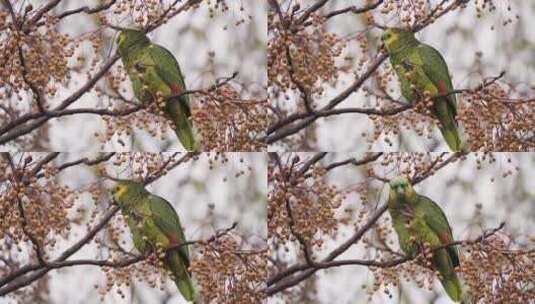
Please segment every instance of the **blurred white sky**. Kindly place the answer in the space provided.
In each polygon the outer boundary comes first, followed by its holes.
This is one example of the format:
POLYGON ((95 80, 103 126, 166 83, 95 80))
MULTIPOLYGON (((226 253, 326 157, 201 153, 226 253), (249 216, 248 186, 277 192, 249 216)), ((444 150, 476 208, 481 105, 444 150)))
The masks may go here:
MULTIPOLYGON (((484 229, 496 228, 502 221, 506 221, 505 233, 514 235, 517 242, 523 244, 532 244, 527 238, 535 236, 535 160, 535 155, 527 153, 498 153, 496 164, 484 165, 482 170, 476 170, 475 154, 470 154, 465 162, 450 164, 414 187, 418 193, 429 197, 440 205, 447 216, 456 240, 470 239, 481 235, 481 227, 473 224, 476 203, 482 205, 481 213, 484 229), (515 171, 514 166, 519 166, 520 172, 506 178, 501 177, 503 173, 509 170, 515 171), (507 162, 508 157, 512 157, 512 163, 507 162), (491 182, 492 177, 495 181, 491 182)), ((334 298, 338 304, 355 304, 368 303, 365 291, 361 288, 362 284, 373 285, 373 279, 367 268, 360 266, 343 266, 318 272, 318 297, 320 303, 333 303, 334 298)), ((434 293, 417 288, 414 284, 402 283, 404 293, 410 293, 411 302, 406 299, 400 300, 396 290, 391 290, 394 296, 391 300, 381 291, 374 296, 372 303, 430 303, 434 293)), ((327 179, 341 190, 363 182, 363 171, 350 166, 331 170, 327 175, 327 179)), ((324 250, 317 256, 321 257, 344 241, 354 233, 353 227, 341 226, 336 239, 327 241, 324 250)), ((370 192, 371 198, 370 203, 381 205, 387 201, 388 186, 374 180, 370 192)), ((337 259, 364 258, 373 258, 373 256, 367 256, 362 243, 352 247, 337 259)), ((336 153, 327 155, 322 164, 330 163, 352 157, 361 158, 361 154, 336 153)), ((342 216, 344 206, 351 206, 357 210, 362 209, 361 200, 354 194, 350 194, 339 211, 342 216)), ((385 168, 374 165, 376 174, 390 178, 398 173, 396 166, 385 168)), ((434 290, 441 298, 435 303, 440 304, 450 303, 439 282, 435 279, 434 290)), ((391 234, 395 249, 399 249, 397 238, 391 234)), ((270 303, 283 303, 276 296, 270 303)), ((380 221, 385 222, 389 215, 385 214, 380 221)), ((364 237, 372 238, 373 234, 369 232, 364 237)), ((387 226, 391 227, 389 219, 387 226)))

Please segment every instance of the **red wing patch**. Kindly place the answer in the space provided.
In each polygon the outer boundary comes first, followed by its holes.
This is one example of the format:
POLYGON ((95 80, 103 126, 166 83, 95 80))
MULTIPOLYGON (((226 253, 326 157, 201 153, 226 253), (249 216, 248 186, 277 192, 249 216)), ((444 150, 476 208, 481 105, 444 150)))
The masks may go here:
POLYGON ((170 87, 173 94, 178 94, 182 93, 183 90, 181 89, 179 85, 173 82, 169 82, 166 84, 170 87))
POLYGON ((178 240, 176 236, 172 233, 165 233, 166 237, 167 237, 171 244, 172 245, 178 244, 178 240))
POLYGON ((444 80, 440 80, 435 83, 435 84, 440 94, 445 94, 449 92, 446 82, 444 80))
POLYGON ((446 231, 440 230, 442 231, 437 231, 437 235, 442 244, 444 245, 448 244, 452 242, 452 239, 450 237, 448 232, 446 231))

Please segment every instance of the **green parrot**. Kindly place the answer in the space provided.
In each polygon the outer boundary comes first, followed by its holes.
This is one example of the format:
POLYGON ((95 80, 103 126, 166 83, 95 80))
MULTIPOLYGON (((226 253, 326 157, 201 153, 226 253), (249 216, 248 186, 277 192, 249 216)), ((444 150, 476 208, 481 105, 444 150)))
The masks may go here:
MULTIPOLYGON (((453 91, 453 87, 447 65, 444 59, 438 51, 432 47, 422 43, 416 39, 413 32, 409 30, 398 28, 387 28, 381 36, 383 42, 386 50, 390 56, 390 60, 399 79, 402 95, 411 103, 426 96, 437 96, 446 94, 453 91)), ((439 120, 440 124, 439 128, 444 138, 451 150, 458 151, 462 149, 456 117, 456 98, 455 94, 451 94, 444 97, 434 98, 431 112, 434 117, 439 120)))
MULTIPOLYGON (((158 94, 162 94, 163 97, 182 93, 186 91, 185 82, 178 63, 173 54, 163 47, 159 45, 152 43, 146 35, 141 31, 130 29, 125 29, 120 32, 117 38, 118 50, 130 79, 132 83, 134 93, 137 99, 142 102, 146 102, 156 98, 158 94)), ((173 122, 175 131, 178 138, 186 150, 192 151, 195 150, 195 143, 192 123, 190 119, 191 115, 188 95, 183 95, 179 97, 167 100, 163 109, 167 117, 173 122)))
MULTIPOLYGON (((116 183, 113 195, 114 200, 117 202, 123 215, 127 218, 127 223, 131 233, 135 247, 143 254, 147 253, 158 245, 164 248, 186 242, 186 240, 177 213, 170 203, 161 197, 152 194, 145 189, 143 184, 138 182, 125 180, 119 180, 116 183)), ((191 278, 191 274, 188 269, 190 264, 189 257, 189 251, 187 246, 180 246, 179 248, 168 250, 164 260, 165 269, 172 274, 175 283, 184 298, 189 301, 194 301, 195 297, 195 292, 191 278)))
MULTIPOLYGON (((400 246, 404 253, 410 256, 414 256, 420 251, 422 244, 427 242, 431 248, 440 247, 453 242, 452 231, 445 215, 439 206, 430 199, 417 193, 412 186, 406 176, 401 175, 394 178, 389 183, 390 187, 388 203, 388 209, 393 221, 393 226, 397 234, 399 240, 400 246)), ((449 297, 454 301, 459 302, 462 300, 462 293, 461 284, 455 272, 454 268, 459 266, 459 260, 457 246, 449 246, 442 249, 434 250, 432 260, 433 269, 440 273, 440 280, 449 297)))

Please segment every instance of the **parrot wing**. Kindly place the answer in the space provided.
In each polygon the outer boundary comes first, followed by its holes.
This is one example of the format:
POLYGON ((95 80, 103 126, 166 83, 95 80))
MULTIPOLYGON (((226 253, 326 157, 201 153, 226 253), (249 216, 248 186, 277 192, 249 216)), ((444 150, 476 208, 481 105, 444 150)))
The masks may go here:
MULTIPOLYGON (((446 62, 442 56, 437 50, 430 46, 425 44, 420 44, 417 48, 417 52, 422 62, 422 68, 427 77, 433 82, 440 94, 444 94, 453 91, 453 87, 446 62)), ((455 118, 456 112, 456 98, 454 93, 447 96, 449 108, 455 118)))
MULTIPOLYGON (((157 228, 163 232, 169 240, 171 244, 179 244, 186 241, 178 216, 175 210, 169 202, 162 198, 152 194, 149 196, 150 202, 150 206, 153 218, 153 221, 157 228)), ((188 248, 186 245, 173 250, 169 251, 166 258, 166 268, 172 272, 175 283, 184 298, 189 301, 194 301, 195 295, 195 289, 191 280, 191 275, 188 269, 190 265, 188 248)))
MULTIPOLYGON (((179 244, 186 241, 177 213, 170 203, 161 197, 151 194, 149 197, 150 203, 150 207, 155 225, 164 233, 169 240, 171 244, 179 244)), ((189 267, 189 253, 188 246, 181 246, 177 251, 180 255, 186 267, 189 267)))
MULTIPOLYGON (((436 234, 439 239, 443 245, 445 245, 454 241, 451 229, 446 217, 440 206, 430 199, 424 196, 419 195, 418 200, 418 207, 422 209, 424 215, 424 219, 426 223, 436 234)), ((459 265, 458 251, 456 246, 447 246, 446 249, 452 261, 454 267, 459 265)))
MULTIPOLYGON (((156 44, 151 44, 148 48, 148 52, 155 64, 156 71, 162 79, 170 88, 173 94, 180 94, 186 90, 184 78, 177 61, 172 53, 163 47, 156 44)), ((191 116, 191 111, 189 105, 189 99, 188 95, 183 95, 178 98, 182 108, 186 114, 187 117, 191 116)))

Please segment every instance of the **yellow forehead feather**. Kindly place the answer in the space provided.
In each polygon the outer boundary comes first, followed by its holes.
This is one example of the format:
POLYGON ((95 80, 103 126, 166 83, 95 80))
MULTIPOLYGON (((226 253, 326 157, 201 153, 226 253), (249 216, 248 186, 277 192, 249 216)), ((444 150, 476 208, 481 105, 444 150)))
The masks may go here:
POLYGON ((118 182, 115 186, 116 188, 116 190, 114 196, 119 197, 121 197, 127 190, 127 186, 124 184, 118 182))
POLYGON ((398 35, 394 30, 390 29, 386 29, 385 32, 385 38, 384 43, 387 45, 389 45, 398 39, 398 35))

